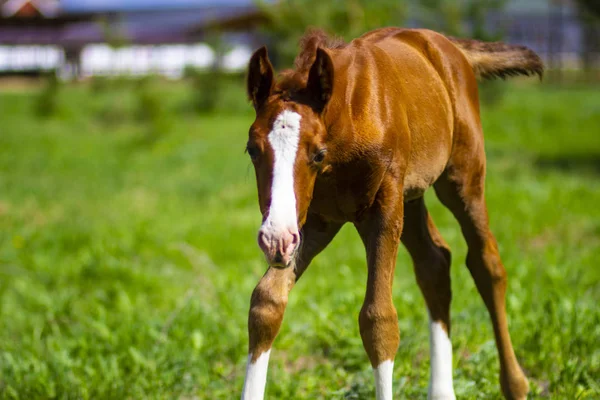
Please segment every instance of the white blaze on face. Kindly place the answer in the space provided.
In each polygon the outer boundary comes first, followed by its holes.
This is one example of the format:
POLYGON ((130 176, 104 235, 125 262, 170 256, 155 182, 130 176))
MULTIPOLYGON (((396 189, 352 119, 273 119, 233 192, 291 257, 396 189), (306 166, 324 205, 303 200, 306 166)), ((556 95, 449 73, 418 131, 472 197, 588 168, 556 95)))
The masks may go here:
POLYGON ((294 189, 294 168, 300 135, 300 123, 301 117, 298 113, 287 110, 278 115, 268 136, 268 140, 274 154, 274 162, 271 192, 271 201, 268 216, 262 227, 275 232, 282 229, 297 230, 296 199, 294 189))
POLYGON ((451 342, 447 333, 440 322, 430 320, 430 361, 431 365, 430 376, 430 380, 428 394, 428 399, 438 399, 451 400, 456 399, 453 388, 452 365, 452 347, 451 342))

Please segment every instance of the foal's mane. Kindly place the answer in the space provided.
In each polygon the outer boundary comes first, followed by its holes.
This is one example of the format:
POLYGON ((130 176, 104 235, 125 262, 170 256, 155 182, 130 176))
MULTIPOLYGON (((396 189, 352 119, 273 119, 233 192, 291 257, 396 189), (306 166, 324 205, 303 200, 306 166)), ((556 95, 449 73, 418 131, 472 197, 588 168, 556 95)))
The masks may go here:
POLYGON ((306 86, 309 71, 315 59, 317 48, 330 49, 340 49, 346 47, 347 43, 342 39, 338 37, 330 36, 320 29, 313 28, 309 28, 299 41, 299 52, 294 61, 294 68, 281 71, 279 75, 276 90, 283 93, 297 92, 306 86))

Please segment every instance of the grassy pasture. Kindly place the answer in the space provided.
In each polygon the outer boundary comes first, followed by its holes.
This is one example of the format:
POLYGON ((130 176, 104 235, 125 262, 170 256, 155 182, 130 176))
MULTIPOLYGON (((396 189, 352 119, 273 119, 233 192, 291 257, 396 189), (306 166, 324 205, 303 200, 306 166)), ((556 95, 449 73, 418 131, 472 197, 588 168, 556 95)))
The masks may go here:
MULTIPOLYGON (((148 140, 147 128, 129 116, 136 102, 127 88, 95 94, 86 86, 69 87, 60 96, 65 112, 45 121, 32 117, 36 95, 30 91, 0 93, 0 398, 165 399, 226 399, 238 397, 243 379, 247 347, 246 322, 250 293, 266 267, 254 238, 260 221, 252 166, 243 152, 251 111, 198 116, 179 112, 189 90, 178 84, 164 84, 168 133, 148 140)), ((532 383, 533 398, 600 399, 600 91, 596 88, 558 88, 512 84, 499 104, 482 109, 488 157, 487 195, 491 220, 509 276, 508 311, 515 350, 532 383)), ((329 248, 318 257, 291 294, 285 321, 272 353, 267 388, 268 399, 361 399, 375 396, 371 371, 360 340, 357 321, 366 279, 364 251, 353 228, 347 225, 329 248)), ((451 215, 428 193, 427 204, 441 232, 453 250, 453 340, 456 394, 461 399, 500 399, 496 351, 487 314, 464 263, 467 248, 451 215)), ((428 333, 425 306, 414 279, 408 254, 400 249, 393 292, 402 336, 393 374, 396 398, 426 399, 428 372, 428 333)), ((231 97, 243 98, 240 88, 231 97)))

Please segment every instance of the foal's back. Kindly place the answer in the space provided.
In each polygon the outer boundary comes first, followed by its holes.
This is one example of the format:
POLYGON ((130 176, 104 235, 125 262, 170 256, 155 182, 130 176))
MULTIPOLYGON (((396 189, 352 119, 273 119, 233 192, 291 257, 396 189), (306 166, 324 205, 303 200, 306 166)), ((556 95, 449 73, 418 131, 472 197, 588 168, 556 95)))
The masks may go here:
MULTIPOLYGON (((449 161, 458 119, 479 125, 477 87, 474 73, 463 53, 447 38, 432 31, 391 28, 385 28, 368 33, 345 47, 331 52, 335 67, 335 81, 332 101, 325 117, 332 126, 332 136, 337 138, 339 149, 348 162, 368 163, 373 170, 367 175, 360 169, 357 174, 371 177, 370 182, 365 182, 366 186, 378 184, 386 171, 403 177, 405 201, 420 197, 441 175, 449 161)), ((355 193, 372 193, 372 190, 357 190, 344 191, 346 197, 355 193)))

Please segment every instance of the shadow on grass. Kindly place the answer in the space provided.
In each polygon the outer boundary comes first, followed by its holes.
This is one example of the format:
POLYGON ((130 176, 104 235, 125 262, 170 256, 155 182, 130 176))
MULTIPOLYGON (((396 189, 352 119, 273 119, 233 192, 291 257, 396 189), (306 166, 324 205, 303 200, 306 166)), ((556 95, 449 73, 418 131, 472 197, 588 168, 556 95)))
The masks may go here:
POLYGON ((155 146, 160 139, 165 135, 151 131, 147 131, 149 132, 144 132, 134 137, 124 145, 123 144, 123 149, 127 152, 134 152, 138 150, 146 150, 150 149, 155 146))
POLYGON ((600 154, 562 154, 558 155, 543 155, 537 156, 534 160, 534 166, 539 169, 547 170, 552 169, 572 173, 587 173, 600 174, 600 154))

